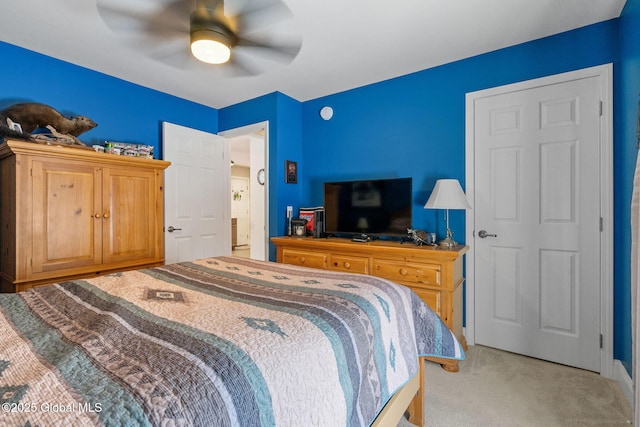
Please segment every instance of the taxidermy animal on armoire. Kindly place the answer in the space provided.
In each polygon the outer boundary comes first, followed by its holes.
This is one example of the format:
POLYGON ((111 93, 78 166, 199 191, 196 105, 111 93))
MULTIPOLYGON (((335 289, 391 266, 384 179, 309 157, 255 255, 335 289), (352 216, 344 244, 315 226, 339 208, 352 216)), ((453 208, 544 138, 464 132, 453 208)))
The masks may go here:
POLYGON ((52 127, 60 134, 75 137, 98 126, 95 122, 89 118, 81 115, 71 118, 66 117, 52 107, 41 103, 19 103, 10 106, 0 112, 0 131, 2 136, 19 137, 29 140, 29 136, 35 129, 52 127), (18 130, 9 126, 7 119, 14 123, 18 123, 22 130, 22 136, 18 130))

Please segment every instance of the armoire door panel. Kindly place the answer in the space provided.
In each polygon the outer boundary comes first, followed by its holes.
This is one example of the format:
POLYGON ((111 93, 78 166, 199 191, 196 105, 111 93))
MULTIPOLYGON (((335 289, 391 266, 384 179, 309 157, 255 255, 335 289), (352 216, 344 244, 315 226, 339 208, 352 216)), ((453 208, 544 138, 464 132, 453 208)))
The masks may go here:
POLYGON ((38 273, 98 264, 102 263, 101 223, 94 215, 102 209, 96 196, 101 190, 100 170, 90 165, 76 164, 67 164, 56 161, 33 160, 33 234, 32 238, 33 258, 32 267, 34 273, 38 273))
POLYGON ((103 189, 103 228, 104 232, 103 245, 104 263, 116 263, 155 257, 155 242, 156 232, 155 213, 156 201, 154 196, 155 180, 155 175, 153 171, 140 170, 125 168, 110 168, 104 170, 103 189))

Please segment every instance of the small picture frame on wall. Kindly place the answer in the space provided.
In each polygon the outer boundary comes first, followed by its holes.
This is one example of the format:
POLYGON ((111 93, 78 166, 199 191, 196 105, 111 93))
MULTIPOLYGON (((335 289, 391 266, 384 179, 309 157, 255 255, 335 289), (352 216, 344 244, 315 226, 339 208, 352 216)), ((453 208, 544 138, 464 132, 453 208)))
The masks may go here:
POLYGON ((286 183, 296 184, 297 182, 297 162, 288 160, 286 160, 285 163, 285 169, 286 183))

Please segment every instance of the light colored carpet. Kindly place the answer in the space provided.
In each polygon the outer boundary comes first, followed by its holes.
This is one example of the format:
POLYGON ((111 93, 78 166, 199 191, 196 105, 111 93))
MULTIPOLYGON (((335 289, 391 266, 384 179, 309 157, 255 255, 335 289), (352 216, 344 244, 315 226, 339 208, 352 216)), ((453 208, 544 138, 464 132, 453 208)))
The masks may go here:
MULTIPOLYGON (((617 382, 605 378, 595 373, 522 356, 486 347, 476 345, 470 347, 458 373, 445 372, 439 365, 427 362, 425 374, 425 426, 432 427, 447 426, 499 427, 608 426, 627 426, 632 423, 633 413, 617 382)), ((402 420, 397 427, 412 427, 406 420, 402 420)))

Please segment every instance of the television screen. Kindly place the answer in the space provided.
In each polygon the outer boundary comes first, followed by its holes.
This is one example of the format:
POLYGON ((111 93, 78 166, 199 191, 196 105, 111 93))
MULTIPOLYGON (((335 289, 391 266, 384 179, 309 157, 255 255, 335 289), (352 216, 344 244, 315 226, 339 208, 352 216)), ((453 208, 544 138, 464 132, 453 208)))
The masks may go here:
POLYGON ((395 178, 386 179, 334 182, 324 183, 325 232, 331 234, 401 235, 407 235, 407 228, 411 228, 412 218, 412 178, 395 178))

